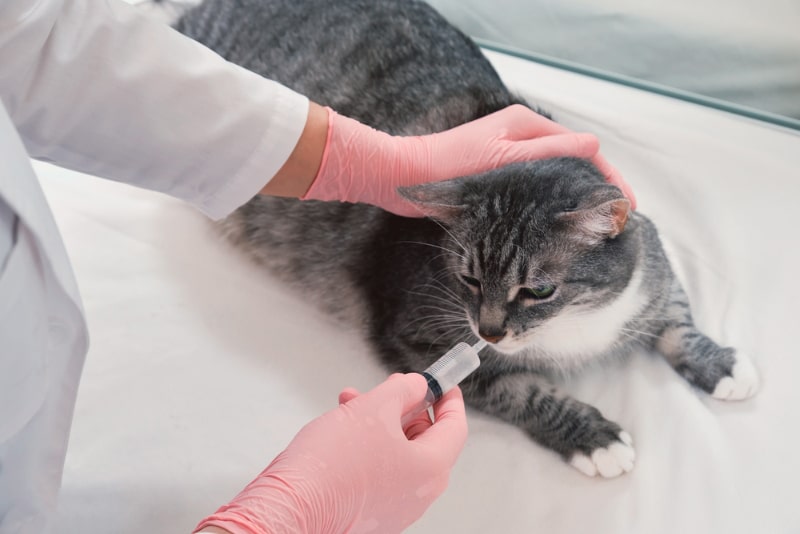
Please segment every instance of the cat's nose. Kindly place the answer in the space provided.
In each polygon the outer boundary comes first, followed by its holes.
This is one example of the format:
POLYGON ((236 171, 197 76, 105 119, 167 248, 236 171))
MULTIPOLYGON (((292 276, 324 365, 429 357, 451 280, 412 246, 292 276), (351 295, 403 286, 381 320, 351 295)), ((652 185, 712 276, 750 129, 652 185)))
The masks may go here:
POLYGON ((480 337, 490 343, 497 343, 505 337, 505 331, 498 334, 496 333, 491 334, 478 331, 480 336, 480 337))

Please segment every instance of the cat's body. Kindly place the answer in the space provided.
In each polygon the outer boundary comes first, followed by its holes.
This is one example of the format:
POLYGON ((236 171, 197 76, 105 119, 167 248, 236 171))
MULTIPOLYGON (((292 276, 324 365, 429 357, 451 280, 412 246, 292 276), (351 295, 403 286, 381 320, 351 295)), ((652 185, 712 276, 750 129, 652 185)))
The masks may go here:
MULTIPOLYGON (((494 342, 481 353, 482 366, 462 385, 468 404, 524 428, 534 439, 559 453, 584 473, 614 476, 633 467, 630 437, 595 409, 560 393, 545 377, 549 370, 574 370, 589 361, 624 355, 639 347, 656 348, 693 384, 718 397, 743 398, 755 390, 755 375, 746 359, 738 363, 734 349, 721 348, 694 328, 686 298, 667 261, 653 224, 639 213, 628 214, 627 201, 590 164, 571 158, 512 165, 474 178, 415 188, 404 193, 434 219, 405 219, 369 206, 258 197, 237 211, 223 225, 230 237, 259 261, 331 311, 362 327, 388 368, 398 371, 420 371, 458 341, 474 342, 478 333, 494 342)), ((442 131, 520 101, 508 91, 475 45, 422 2, 397 0, 210 0, 185 15, 175 27, 236 63, 282 83, 339 112, 390 133, 408 135, 442 131)))

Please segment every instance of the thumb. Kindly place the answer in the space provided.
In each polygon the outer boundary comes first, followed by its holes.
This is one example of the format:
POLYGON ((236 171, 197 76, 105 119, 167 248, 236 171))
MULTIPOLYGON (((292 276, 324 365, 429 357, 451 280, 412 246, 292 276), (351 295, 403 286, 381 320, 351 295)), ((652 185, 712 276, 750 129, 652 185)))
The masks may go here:
POLYGON ((351 400, 359 396, 360 395, 359 391, 354 388, 348 387, 343 390, 339 393, 338 400, 338 404, 345 404, 351 400))
POLYGON ((525 106, 519 104, 515 104, 477 120, 476 123, 485 122, 485 127, 499 131, 506 131, 509 139, 519 140, 537 138, 550 135, 565 133, 571 133, 569 129, 555 122, 525 106))
POLYGON ((435 451, 440 461, 450 466, 454 465, 464 446, 467 436, 468 429, 466 419, 465 408, 462 393, 459 387, 454 387, 434 405, 435 422, 426 430, 414 437, 414 441, 435 451))
POLYGON ((423 400, 427 391, 427 380, 420 374, 414 373, 406 374, 393 374, 385 381, 366 393, 353 400, 351 406, 360 405, 376 407, 383 406, 388 410, 387 414, 396 412, 398 425, 399 426, 401 416, 423 400))

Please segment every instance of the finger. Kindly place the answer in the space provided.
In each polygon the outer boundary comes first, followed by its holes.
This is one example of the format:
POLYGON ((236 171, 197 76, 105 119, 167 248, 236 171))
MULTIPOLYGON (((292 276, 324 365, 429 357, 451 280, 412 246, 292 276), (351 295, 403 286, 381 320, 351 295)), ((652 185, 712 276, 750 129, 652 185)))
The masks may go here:
MULTIPOLYGON (((508 140, 522 140, 530 138, 537 138, 543 136, 551 136, 574 133, 570 129, 543 116, 519 104, 515 104, 490 115, 499 127, 508 122, 515 126, 510 129, 508 140)), ((602 162, 595 162, 596 165, 610 171, 605 173, 609 178, 609 182, 619 186, 624 190, 623 183, 630 189, 619 174, 612 176, 615 171, 603 158, 602 162)), ((632 202, 634 199, 629 198, 632 202)))
POLYGON ((416 416, 406 425, 403 430, 409 440, 414 440, 419 435, 426 431, 431 427, 432 423, 427 409, 416 416))
POLYGON ((506 131, 509 139, 517 140, 566 133, 571 133, 569 129, 522 105, 516 104, 488 115, 485 119, 490 126, 500 131, 506 131))
POLYGON ((596 156, 599 149, 599 142, 594 135, 586 133, 569 133, 546 136, 531 140, 514 142, 503 155, 504 163, 509 163, 519 161, 526 161, 559 157, 574 157, 586 159, 596 156))
POLYGON ((415 437, 414 442, 427 445, 442 455, 441 460, 449 465, 453 465, 464 446, 467 435, 467 424, 464 403, 462 393, 459 387, 455 387, 441 398, 434 406, 434 417, 435 421, 427 430, 415 437))
POLYGON ((339 404, 344 404, 357 397, 360 395, 360 392, 354 388, 349 387, 339 392, 338 400, 339 404))
POLYGON ((417 373, 409 373, 407 374, 395 374, 368 392, 354 399, 354 403, 370 404, 375 409, 386 408, 397 414, 398 428, 400 417, 422 402, 427 391, 427 382, 423 376, 417 373))
POLYGON ((621 189, 624 195, 631 203, 631 209, 636 209, 636 199, 632 189, 628 183, 624 179, 617 169, 613 166, 601 155, 597 153, 591 160, 594 165, 603 173, 609 183, 618 187, 621 189))
MULTIPOLYGON (((573 133, 569 129, 523 106, 516 104, 489 115, 497 122, 497 126, 501 127, 508 122, 513 125, 508 132, 510 140, 518 140, 543 136, 550 136, 554 137, 560 134, 566 134, 573 133)), ((620 173, 599 154, 593 158, 593 162, 606 177, 608 182, 619 187, 631 203, 632 209, 636 209, 637 202, 632 189, 622 177, 620 173)), ((592 157, 590 156, 576 156, 580 157, 592 157)))

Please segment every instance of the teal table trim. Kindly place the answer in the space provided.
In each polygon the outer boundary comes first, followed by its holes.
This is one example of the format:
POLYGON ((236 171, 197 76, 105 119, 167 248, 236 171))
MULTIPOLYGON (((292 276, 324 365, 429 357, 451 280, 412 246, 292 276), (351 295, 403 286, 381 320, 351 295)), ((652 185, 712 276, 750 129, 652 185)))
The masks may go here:
POLYGON ((496 43, 481 38, 474 38, 477 44, 483 48, 572 72, 670 97, 758 120, 800 131, 800 120, 739 105, 710 97, 622 75, 612 73, 573 62, 496 43))

